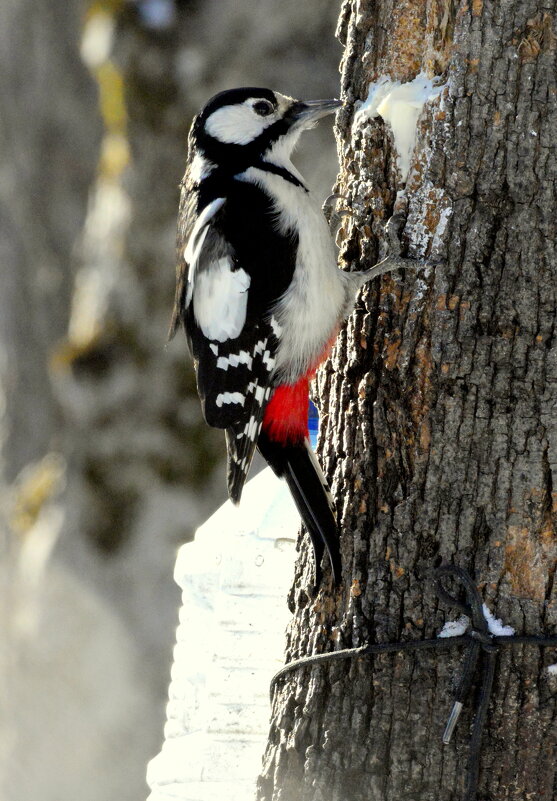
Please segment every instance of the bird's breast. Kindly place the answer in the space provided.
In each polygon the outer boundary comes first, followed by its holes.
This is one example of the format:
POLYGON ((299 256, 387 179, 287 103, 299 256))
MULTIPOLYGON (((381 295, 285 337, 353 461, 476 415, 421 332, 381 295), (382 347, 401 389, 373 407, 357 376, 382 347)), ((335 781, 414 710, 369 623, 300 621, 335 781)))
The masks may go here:
POLYGON ((337 267, 335 250, 324 215, 312 195, 303 188, 295 185, 274 174, 250 167, 248 178, 256 183, 272 198, 276 213, 276 228, 286 237, 296 232, 298 243, 295 269, 291 283, 276 304, 273 314, 281 330, 280 343, 276 356, 276 372, 281 382, 294 383, 311 369, 325 350, 342 316, 346 295, 345 276, 337 267))

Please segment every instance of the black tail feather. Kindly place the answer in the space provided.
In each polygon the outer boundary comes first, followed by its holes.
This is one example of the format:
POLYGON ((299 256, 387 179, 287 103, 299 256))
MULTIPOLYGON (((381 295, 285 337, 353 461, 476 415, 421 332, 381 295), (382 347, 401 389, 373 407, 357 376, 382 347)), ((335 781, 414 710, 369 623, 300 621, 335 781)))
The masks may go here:
POLYGON ((327 550, 335 584, 339 584, 341 580, 341 561, 338 538, 338 530, 329 490, 318 462, 307 441, 296 445, 281 445, 268 439, 264 432, 260 433, 258 448, 275 473, 286 480, 296 505, 312 541, 315 558, 316 587, 320 584, 322 576, 321 563, 325 549, 327 550))
POLYGON ((308 509, 308 503, 294 475, 289 470, 284 476, 294 501, 310 537, 313 546, 315 569, 315 588, 319 588, 322 582, 323 574, 321 565, 325 549, 324 539, 318 527, 314 521, 314 517, 308 509))

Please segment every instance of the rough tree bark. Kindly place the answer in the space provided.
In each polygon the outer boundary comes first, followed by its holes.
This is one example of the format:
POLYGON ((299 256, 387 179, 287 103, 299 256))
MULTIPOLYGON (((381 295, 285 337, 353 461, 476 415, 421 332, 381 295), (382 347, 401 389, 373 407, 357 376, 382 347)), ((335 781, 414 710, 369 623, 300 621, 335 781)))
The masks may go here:
MULTIPOLYGON (((421 271, 384 277, 365 290, 317 382, 322 424, 321 455, 336 496, 342 533, 345 581, 337 594, 326 589, 311 601, 304 590, 312 563, 305 540, 291 599, 295 615, 287 640, 287 661, 307 654, 377 642, 435 637, 445 620, 456 616, 438 601, 422 570, 440 562, 458 564, 471 572, 488 606, 520 633, 553 635, 557 626, 556 567, 557 458, 556 217, 557 125, 555 3, 538 0, 445 0, 345 0, 337 33, 346 47, 342 67, 342 89, 346 104, 338 125, 341 168, 338 189, 352 201, 353 215, 339 232, 345 269, 367 267, 385 253, 384 224, 395 210, 407 214, 402 239, 405 255, 428 259, 436 265, 421 271), (403 196, 390 130, 380 119, 355 122, 356 101, 366 99, 369 84, 383 75, 405 82, 422 71, 438 76, 446 89, 421 114, 412 167, 403 196)), ((270 736, 259 786, 259 801, 457 800, 461 799, 472 712, 465 709, 451 745, 441 746, 441 735, 451 704, 452 679, 462 655, 455 648, 445 656, 398 654, 296 671, 281 682, 274 698, 270 736)), ((556 653, 517 647, 500 654, 483 743, 479 798, 493 799, 555 798, 556 679, 546 669, 556 653)))

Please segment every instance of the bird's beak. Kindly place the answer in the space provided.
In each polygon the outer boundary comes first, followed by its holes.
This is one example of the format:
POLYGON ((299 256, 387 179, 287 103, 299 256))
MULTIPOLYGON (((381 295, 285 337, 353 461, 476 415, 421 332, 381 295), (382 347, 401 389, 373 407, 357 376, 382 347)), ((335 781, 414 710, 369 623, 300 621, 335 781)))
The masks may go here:
POLYGON ((296 101, 289 112, 295 124, 300 124, 304 127, 311 125, 323 117, 334 112, 342 106, 342 102, 337 100, 296 101))

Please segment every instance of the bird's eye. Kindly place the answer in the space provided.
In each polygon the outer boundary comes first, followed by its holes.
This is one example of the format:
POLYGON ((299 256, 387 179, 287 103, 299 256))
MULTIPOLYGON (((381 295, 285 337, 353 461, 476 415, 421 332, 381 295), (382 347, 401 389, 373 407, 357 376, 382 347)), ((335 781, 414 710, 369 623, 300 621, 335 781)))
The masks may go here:
POLYGON ((267 116, 272 113, 273 113, 274 109, 272 103, 266 100, 262 100, 253 104, 253 109, 258 115, 263 116, 267 116))

